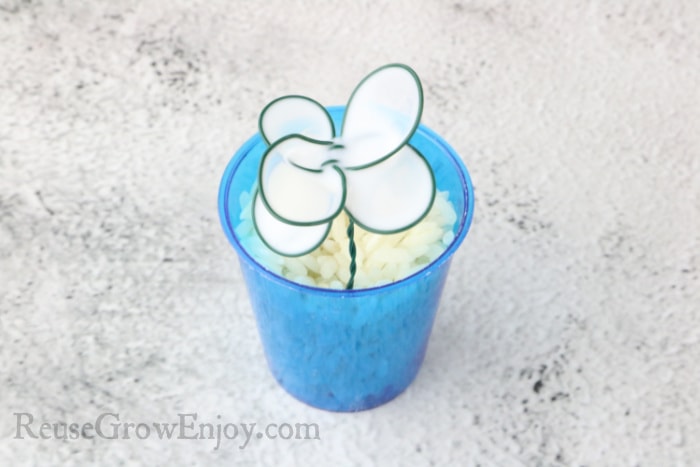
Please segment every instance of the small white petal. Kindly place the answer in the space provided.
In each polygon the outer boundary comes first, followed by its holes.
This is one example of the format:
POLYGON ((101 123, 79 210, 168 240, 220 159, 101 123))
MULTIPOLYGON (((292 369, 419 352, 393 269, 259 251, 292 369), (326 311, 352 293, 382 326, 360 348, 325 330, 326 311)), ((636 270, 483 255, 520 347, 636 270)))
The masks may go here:
POLYGON ((347 190, 346 209, 356 222, 367 230, 383 233, 397 232, 409 227, 419 221, 428 211, 432 205, 435 192, 435 183, 432 171, 426 160, 410 146, 406 145, 397 153, 379 163, 363 169, 345 171, 347 190))
POLYGON ((304 96, 284 96, 273 101, 264 108, 259 119, 259 130, 269 145, 286 136, 293 134, 299 134, 316 140, 331 140, 334 136, 334 127, 330 116, 325 108, 317 102, 304 96))
POLYGON ((285 223, 276 218, 267 208, 258 193, 256 195, 253 210, 255 226, 259 236, 269 248, 278 253, 287 256, 297 256, 305 254, 318 247, 326 237, 331 223, 309 226, 298 226, 285 223))

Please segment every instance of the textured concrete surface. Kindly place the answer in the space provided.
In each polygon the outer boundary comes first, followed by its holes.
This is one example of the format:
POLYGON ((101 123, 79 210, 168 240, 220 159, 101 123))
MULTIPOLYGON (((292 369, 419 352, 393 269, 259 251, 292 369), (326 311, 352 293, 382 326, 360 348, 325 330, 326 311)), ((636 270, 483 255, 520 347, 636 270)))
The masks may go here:
POLYGON ((1 465, 117 464, 244 465, 694 465, 700 457, 700 3, 693 1, 358 1, 157 1, 77 2, 0 0, 0 461, 1 465), (343 103, 358 80, 375 67, 394 61, 409 63, 420 73, 426 90, 423 122, 443 135, 459 151, 472 174, 478 199, 473 229, 457 255, 422 371, 407 392, 383 407, 360 414, 333 414, 309 408, 289 397, 268 373, 236 259, 220 228, 216 210, 217 183, 233 151, 256 130, 256 114, 272 98, 288 93, 304 93, 330 105, 343 103), (178 414, 196 412, 204 423, 317 423, 320 440, 254 438, 242 449, 242 432, 236 440, 184 439, 102 439, 83 426, 105 413, 118 414, 122 423, 178 422, 178 414), (84 434, 63 440, 48 426, 45 439, 17 439, 17 413, 33 415, 35 424, 77 423, 84 434))

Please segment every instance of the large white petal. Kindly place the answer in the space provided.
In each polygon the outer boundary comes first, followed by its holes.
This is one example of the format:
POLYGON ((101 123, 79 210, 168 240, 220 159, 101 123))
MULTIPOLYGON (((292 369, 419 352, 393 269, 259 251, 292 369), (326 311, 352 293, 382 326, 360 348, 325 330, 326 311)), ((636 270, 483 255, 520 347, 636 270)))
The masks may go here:
POLYGON ((298 138, 291 138, 272 146, 265 155, 261 164, 259 184, 262 199, 272 214, 289 224, 304 225, 320 224, 332 220, 342 209, 345 199, 345 186, 343 173, 335 166, 327 165, 318 170, 309 170, 296 166, 293 162, 300 154, 294 151, 307 149, 307 155, 317 149, 327 150, 323 145, 309 143, 298 138))
POLYGON ((253 217, 256 229, 260 237, 269 248, 278 253, 287 256, 297 256, 305 254, 317 248, 325 239, 330 228, 330 223, 308 226, 302 226, 292 225, 282 222, 269 211, 257 193, 253 206, 253 217))
POLYGON ((344 168, 358 168, 378 161, 391 154, 408 141, 419 123, 422 111, 422 88, 418 77, 413 70, 403 65, 396 64, 380 68, 369 75, 358 85, 348 102, 342 128, 342 140, 346 145, 341 163, 344 168))
POLYGON ((299 134, 316 140, 331 140, 334 136, 334 127, 330 116, 325 108, 317 102, 304 96, 284 96, 273 101, 264 108, 259 119, 259 129, 268 144, 272 144, 282 138, 292 134, 299 134))
POLYGON ((384 161, 359 170, 346 170, 345 174, 347 190, 346 209, 352 218, 365 229, 382 233, 390 233, 403 230, 415 224, 426 214, 432 205, 435 193, 435 182, 433 173, 427 161, 415 150, 407 144, 401 150, 384 161))

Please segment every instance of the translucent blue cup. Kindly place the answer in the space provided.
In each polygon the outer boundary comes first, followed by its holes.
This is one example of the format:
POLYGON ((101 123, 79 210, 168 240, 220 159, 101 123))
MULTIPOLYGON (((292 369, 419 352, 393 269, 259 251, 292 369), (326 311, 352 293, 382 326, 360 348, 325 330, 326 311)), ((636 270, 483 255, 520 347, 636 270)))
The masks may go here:
MULTIPOLYGON (((311 287, 292 282, 268 270, 246 251, 234 229, 240 222, 240 194, 250 191, 257 177, 259 162, 267 146, 257 133, 237 151, 225 170, 219 190, 218 207, 223 229, 238 255, 267 360, 272 373, 281 386, 296 398, 314 407, 333 411, 352 412, 373 408, 389 401, 404 391, 414 379, 422 363, 452 256, 465 238, 471 222, 474 207, 473 190, 468 172, 457 154, 443 139, 421 124, 409 142, 426 157, 434 171, 438 190, 448 192, 458 216, 454 232, 454 239, 441 256, 425 268, 402 280, 380 287, 355 290, 336 290, 311 287)), ((329 111, 338 129, 345 107, 330 107, 329 111)))

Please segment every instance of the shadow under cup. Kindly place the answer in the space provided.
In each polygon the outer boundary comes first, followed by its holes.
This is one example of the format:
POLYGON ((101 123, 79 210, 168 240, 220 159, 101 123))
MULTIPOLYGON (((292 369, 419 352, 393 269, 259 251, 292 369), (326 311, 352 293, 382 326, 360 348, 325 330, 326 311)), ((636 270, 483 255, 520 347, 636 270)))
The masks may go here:
MULTIPOLYGON (((250 191, 256 180, 260 161, 267 146, 258 133, 238 150, 226 168, 219 191, 219 212, 223 229, 238 255, 268 364, 275 378, 291 395, 312 406, 327 410, 348 412, 369 409, 380 405, 396 397, 413 381, 422 363, 452 256, 462 242, 469 228, 473 212, 473 189, 467 170, 454 150, 442 138, 421 124, 409 142, 429 161, 434 172, 438 191, 447 191, 457 214, 454 230, 454 239, 440 257, 423 269, 397 282, 374 288, 351 290, 336 290, 311 287, 292 282, 270 271, 254 259, 243 247, 234 229, 240 224, 240 194, 250 191)), ((330 107, 329 111, 338 129, 342 120, 344 107, 330 107)))

